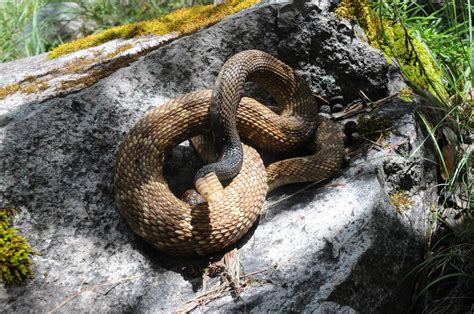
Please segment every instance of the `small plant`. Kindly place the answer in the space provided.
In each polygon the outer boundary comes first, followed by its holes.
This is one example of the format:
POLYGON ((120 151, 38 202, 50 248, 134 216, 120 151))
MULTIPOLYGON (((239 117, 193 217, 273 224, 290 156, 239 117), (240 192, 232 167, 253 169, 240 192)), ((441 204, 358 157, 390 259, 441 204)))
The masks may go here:
POLYGON ((383 117, 375 117, 359 116, 358 121, 357 119, 358 129, 359 133, 368 139, 374 142, 381 144, 386 137, 389 136, 391 128, 393 123, 391 119, 385 116, 383 117))
POLYGON ((409 209, 414 203, 412 199, 410 197, 407 191, 401 190, 399 191, 394 193, 390 195, 390 198, 391 202, 395 208, 398 213, 402 213, 404 211, 409 209))
POLYGON ((0 62, 4 62, 19 58, 30 56, 39 53, 44 52, 45 47, 41 37, 41 31, 44 26, 37 18, 40 8, 44 5, 46 0, 31 0, 25 1, 5 0, 0 2, 0 62), (31 28, 26 27, 31 24, 31 28))
POLYGON ((14 210, 8 209, 0 209, 0 273, 2 281, 5 286, 24 282, 26 279, 30 278, 32 274, 30 268, 31 262, 30 255, 33 253, 26 239, 18 234, 16 229, 11 227, 10 217, 14 214, 14 210))

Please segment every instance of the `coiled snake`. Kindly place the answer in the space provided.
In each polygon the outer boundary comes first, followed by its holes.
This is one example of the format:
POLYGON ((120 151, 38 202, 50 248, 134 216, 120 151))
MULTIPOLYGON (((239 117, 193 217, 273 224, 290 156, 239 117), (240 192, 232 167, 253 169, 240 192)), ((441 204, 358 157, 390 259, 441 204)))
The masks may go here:
POLYGON ((339 169, 343 159, 344 149, 341 131, 333 122, 318 116, 318 101, 309 88, 296 74, 292 68, 265 52, 250 49, 234 55, 224 64, 213 90, 201 90, 175 98, 146 114, 127 134, 118 151, 114 179, 115 196, 118 210, 135 232, 158 249, 172 255, 189 256, 215 253, 234 243, 248 231, 257 219, 268 191, 289 183, 317 181, 330 177, 339 169), (207 202, 191 206, 179 199, 171 192, 163 175, 163 166, 166 154, 176 145, 209 129, 212 125, 217 146, 221 153, 217 163, 203 167, 196 176, 195 186, 207 202), (309 156, 287 159, 270 164, 265 168, 257 152, 249 146, 241 144, 237 131, 243 138, 262 149, 279 152, 300 149, 304 147, 310 148, 314 153, 309 156), (252 81, 267 90, 280 107, 281 114, 277 114, 264 105, 253 99, 241 96, 246 81, 252 81), (230 179, 238 173, 224 189, 219 179, 230 179))

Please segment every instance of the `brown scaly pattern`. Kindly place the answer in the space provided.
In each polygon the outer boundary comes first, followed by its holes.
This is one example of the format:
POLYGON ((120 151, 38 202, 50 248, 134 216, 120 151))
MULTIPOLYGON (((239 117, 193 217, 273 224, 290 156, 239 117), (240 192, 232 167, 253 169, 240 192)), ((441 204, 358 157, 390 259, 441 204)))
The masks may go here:
MULTIPOLYGON (((245 50, 231 57, 223 66, 218 76, 213 90, 209 112, 211 119, 211 129, 218 149, 220 153, 219 160, 200 169, 196 175, 196 180, 212 172, 221 180, 231 179, 239 172, 242 159, 242 146, 236 125, 236 116, 245 83, 251 81, 266 89, 281 107, 281 117, 272 116, 274 122, 280 124, 276 127, 285 133, 275 145, 273 140, 257 141, 260 145, 273 151, 284 150, 299 148, 311 139, 316 125, 314 118, 318 112, 317 102, 308 86, 301 81, 292 68, 269 54, 258 50, 245 50)), ((269 124, 268 129, 274 130, 269 124)))
MULTIPOLYGON (((224 189, 215 175, 210 175, 200 182, 196 181, 197 188, 205 197, 208 203, 190 206, 174 196, 163 176, 163 165, 166 153, 175 146, 185 140, 203 133, 210 128, 209 109, 212 91, 206 90, 190 93, 174 99, 146 114, 131 130, 122 143, 117 156, 114 187, 118 209, 134 231, 157 248, 169 254, 182 256, 207 255, 217 252, 234 243, 249 230, 258 217, 268 190, 289 183, 316 181, 332 176, 340 168, 344 152, 342 133, 333 122, 318 117, 316 100, 308 88, 287 65, 265 53, 253 50, 240 55, 245 62, 250 62, 258 56, 260 62, 264 59, 271 71, 260 71, 251 79, 262 86, 267 88, 279 105, 283 107, 282 114, 278 115, 257 101, 246 97, 241 98, 236 115, 230 111, 234 115, 240 135, 256 145, 265 149, 280 151, 290 150, 307 145, 314 151, 314 155, 285 160, 269 165, 266 170, 257 152, 250 147, 243 145, 244 158, 242 170, 224 189)), ((238 80, 242 72, 234 69, 240 66, 238 62, 233 65, 233 72, 237 77, 229 76, 224 80, 238 80)))

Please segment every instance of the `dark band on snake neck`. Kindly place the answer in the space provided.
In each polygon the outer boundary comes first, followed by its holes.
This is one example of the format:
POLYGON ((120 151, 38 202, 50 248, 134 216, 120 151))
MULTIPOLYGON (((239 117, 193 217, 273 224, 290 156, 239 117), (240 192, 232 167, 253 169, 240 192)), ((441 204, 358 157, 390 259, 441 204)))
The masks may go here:
MULTIPOLYGON (((219 157, 217 162, 206 165, 199 170, 195 177, 195 182, 199 179, 204 177, 210 173, 215 173, 220 181, 233 179, 240 171, 243 160, 242 143, 237 130, 236 121, 237 109, 243 93, 245 83, 250 81, 265 88, 283 109, 282 116, 292 116, 305 122, 315 117, 318 111, 317 101, 312 94, 307 85, 302 82, 292 68, 267 53, 256 50, 248 50, 239 53, 230 58, 224 65, 217 78, 211 98, 209 111, 212 132, 219 157), (301 105, 301 102, 308 102, 308 100, 313 103, 301 105)), ((308 128, 315 127, 309 123, 308 128)))

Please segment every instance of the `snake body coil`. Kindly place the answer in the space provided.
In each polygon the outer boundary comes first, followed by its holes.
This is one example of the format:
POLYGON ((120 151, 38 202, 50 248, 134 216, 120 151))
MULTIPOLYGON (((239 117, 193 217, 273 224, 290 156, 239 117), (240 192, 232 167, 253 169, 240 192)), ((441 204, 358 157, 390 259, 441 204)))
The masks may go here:
POLYGON ((115 192, 118 209, 134 231, 159 249, 173 255, 207 255, 221 250, 235 242, 250 229, 258 216, 268 190, 289 183, 316 181, 324 179, 334 174, 340 168, 344 150, 341 131, 334 123, 317 115, 318 107, 316 98, 290 67, 268 54, 260 51, 250 50, 235 55, 224 66, 218 78, 214 91, 206 90, 190 93, 167 102, 145 115, 129 132, 120 146, 117 157, 115 175, 115 192), (216 141, 222 153, 217 165, 206 166, 196 174, 196 188, 206 199, 207 203, 190 206, 173 195, 163 176, 163 165, 166 153, 182 141, 201 134, 210 127, 211 117, 213 126, 217 128, 216 141), (265 168, 257 152, 250 147, 240 143, 239 134, 256 146, 273 151, 288 151, 306 146, 313 150, 314 155, 284 160, 271 164, 265 168), (244 83, 248 80, 253 81, 268 91, 282 109, 280 116, 255 100, 241 96, 244 83), (233 177, 238 171, 237 175, 224 189, 219 180, 233 177))

